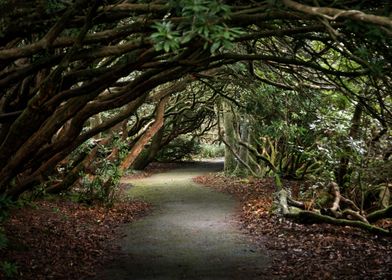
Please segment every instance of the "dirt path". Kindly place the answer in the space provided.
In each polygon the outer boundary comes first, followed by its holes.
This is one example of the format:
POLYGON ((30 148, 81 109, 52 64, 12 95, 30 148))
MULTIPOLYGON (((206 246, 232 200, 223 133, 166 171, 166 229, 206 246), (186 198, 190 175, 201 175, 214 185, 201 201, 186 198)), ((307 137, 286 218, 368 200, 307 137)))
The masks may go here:
POLYGON ((159 174, 147 178, 128 181, 132 186, 128 192, 131 197, 148 201, 154 205, 154 210, 152 214, 126 227, 124 237, 120 243, 123 253, 116 257, 112 264, 101 273, 97 279, 267 279, 262 273, 268 262, 268 258, 265 252, 255 250, 248 238, 239 231, 233 219, 235 213, 236 201, 230 196, 193 183, 192 178, 207 172, 217 171, 222 167, 222 163, 201 163, 159 174))

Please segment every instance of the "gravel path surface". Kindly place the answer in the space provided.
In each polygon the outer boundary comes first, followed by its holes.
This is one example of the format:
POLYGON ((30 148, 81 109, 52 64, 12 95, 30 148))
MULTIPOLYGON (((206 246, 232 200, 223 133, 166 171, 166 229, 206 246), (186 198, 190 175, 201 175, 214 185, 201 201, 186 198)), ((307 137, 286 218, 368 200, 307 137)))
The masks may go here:
POLYGON ((96 279, 201 279, 269 279, 263 272, 269 261, 267 253, 256 249, 251 243, 248 236, 244 235, 239 229, 234 219, 237 203, 231 196, 214 191, 193 182, 192 178, 204 173, 218 171, 223 167, 222 162, 203 162, 205 163, 185 164, 183 168, 173 170, 146 178, 133 180, 125 182, 131 185, 128 192, 131 197, 152 203, 154 209, 150 215, 125 227, 124 232, 124 237, 119 243, 121 251, 96 279))

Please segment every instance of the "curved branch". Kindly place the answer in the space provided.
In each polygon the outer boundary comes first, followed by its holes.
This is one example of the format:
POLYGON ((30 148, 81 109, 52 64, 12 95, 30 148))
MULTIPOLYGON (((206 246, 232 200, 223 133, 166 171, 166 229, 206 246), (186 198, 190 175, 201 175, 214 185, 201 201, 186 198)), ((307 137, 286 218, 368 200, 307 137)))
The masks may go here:
POLYGON ((357 10, 345 10, 327 7, 313 7, 309 6, 290 0, 283 0, 283 3, 288 7, 306 14, 317 16, 320 16, 329 20, 335 20, 339 18, 348 18, 352 20, 365 22, 369 23, 388 27, 392 28, 392 19, 387 17, 379 16, 365 13, 361 11, 357 10))
POLYGON ((355 70, 357 71, 348 72, 325 68, 319 65, 309 61, 304 61, 286 57, 282 57, 267 55, 256 54, 254 55, 242 54, 224 53, 226 54, 217 55, 211 59, 217 61, 224 60, 228 63, 234 63, 243 60, 259 60, 263 61, 268 64, 277 63, 287 65, 291 65, 302 66, 316 70, 324 73, 338 76, 349 77, 358 77, 363 76, 369 73, 369 70, 365 69, 355 70))

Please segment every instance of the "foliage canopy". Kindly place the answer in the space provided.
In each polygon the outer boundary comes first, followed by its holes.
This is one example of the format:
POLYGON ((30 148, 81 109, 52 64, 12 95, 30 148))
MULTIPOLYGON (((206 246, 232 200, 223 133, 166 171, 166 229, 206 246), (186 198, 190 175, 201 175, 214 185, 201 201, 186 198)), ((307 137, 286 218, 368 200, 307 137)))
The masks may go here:
MULTIPOLYGON (((72 152, 89 139, 116 132, 120 123, 130 120, 122 133, 131 137, 134 145, 147 123, 155 116, 139 117, 144 104, 155 106, 170 95, 169 107, 179 101, 178 96, 189 96, 188 103, 197 104, 198 96, 186 93, 186 86, 196 82, 208 84, 214 96, 202 103, 214 111, 213 102, 216 95, 242 104, 240 92, 233 96, 221 92, 225 85, 236 79, 260 83, 285 91, 305 93, 315 98, 308 98, 308 106, 312 106, 322 99, 318 93, 331 91, 330 97, 357 103, 375 122, 374 139, 387 135, 392 121, 391 102, 391 42, 392 26, 390 1, 321 1, 315 6, 314 1, 213 1, 193 0, 171 1, 90 1, 86 0, 64 1, 24 1, 2 0, 0 6, 0 193, 16 197, 40 183, 49 181, 53 176, 62 180, 71 167, 64 173, 62 165, 72 152), (106 114, 100 121, 94 121, 106 114)), ((250 100, 259 98, 250 94, 250 100)))

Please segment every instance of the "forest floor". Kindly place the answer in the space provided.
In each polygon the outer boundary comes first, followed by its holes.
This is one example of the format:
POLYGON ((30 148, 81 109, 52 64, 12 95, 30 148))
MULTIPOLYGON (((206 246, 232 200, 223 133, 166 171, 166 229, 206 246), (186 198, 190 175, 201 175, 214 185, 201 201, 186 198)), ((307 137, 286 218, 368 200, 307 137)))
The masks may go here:
MULTIPOLYGON (((205 168, 202 175, 196 172, 191 176, 198 176, 194 180, 198 183, 232 195, 237 201, 236 216, 237 222, 236 226, 241 227, 241 232, 253 240, 252 247, 246 247, 249 252, 268 252, 269 264, 264 270, 262 279, 392 279, 392 239, 373 235, 354 228, 325 225, 303 225, 292 223, 269 213, 274 189, 272 180, 247 180, 226 177, 218 173, 208 175, 205 168)), ((91 278, 98 279, 97 272, 99 268, 106 267, 121 255, 118 241, 128 238, 124 235, 124 225, 142 222, 152 215, 136 220, 157 209, 150 204, 140 200, 125 200, 116 204, 110 209, 100 206, 87 206, 68 201, 56 199, 35 201, 12 211, 7 221, 3 226, 9 240, 9 250, 0 250, 0 263, 8 265, 9 273, 17 264, 18 272, 14 275, 16 279, 82 279, 91 278)), ((145 177, 184 165, 171 164, 169 165, 154 165, 148 171, 131 175, 125 181, 145 177)), ((129 183, 125 183, 122 187, 126 190, 129 183)), ((5 277, 0 273, 0 280, 5 277)))
MULTIPOLYGON (((100 205, 87 205, 75 202, 68 197, 52 197, 35 200, 20 200, 21 205, 13 208, 2 226, 8 240, 6 249, 0 249, 0 279, 6 278, 4 270, 10 275, 10 279, 32 280, 47 279, 84 279, 95 275, 97 269, 112 259, 114 252, 118 250, 114 245, 115 241, 121 237, 120 226, 134 221, 150 212, 150 205, 142 201, 123 199, 124 185, 121 185, 121 199, 110 208, 100 205)), ((153 164, 144 171, 131 174, 126 178, 142 178, 174 168, 180 164, 153 164)))
MULTIPOLYGON (((252 236, 256 244, 268 250, 272 255, 272 264, 267 271, 272 275, 271 279, 392 279, 392 238, 376 236, 354 228, 328 225, 297 224, 270 214, 274 189, 273 179, 261 179, 247 180, 231 177, 226 177, 221 174, 212 174, 195 178, 196 182, 233 195, 241 202, 241 209, 237 215, 243 230, 252 236)), ((299 190, 298 182, 285 182, 294 190, 299 190)), ((383 221, 390 227, 391 221, 383 221)))

